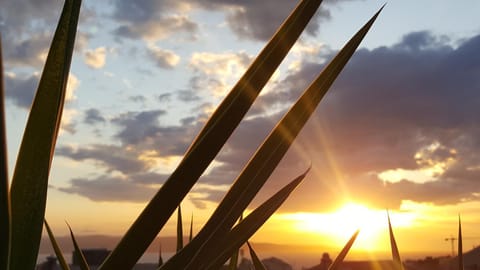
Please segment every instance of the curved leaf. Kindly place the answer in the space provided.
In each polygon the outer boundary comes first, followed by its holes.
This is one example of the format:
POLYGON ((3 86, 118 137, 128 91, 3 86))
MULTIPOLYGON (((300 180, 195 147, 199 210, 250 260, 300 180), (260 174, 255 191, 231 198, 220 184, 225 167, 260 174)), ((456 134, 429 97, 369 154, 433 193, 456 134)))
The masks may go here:
POLYGON ((177 215, 177 245, 176 250, 177 252, 181 250, 183 247, 183 233, 182 218, 181 209, 181 205, 178 206, 177 215))
MULTIPOLYGON (((217 246, 213 247, 212 246, 214 255, 203 259, 202 263, 207 263, 208 267, 205 269, 219 269, 229 257, 245 243, 268 219, 283 203, 293 191, 303 180, 310 169, 310 168, 305 172, 296 178, 283 188, 262 204, 252 212, 237 225, 229 233, 217 246)), ((203 269, 199 267, 198 269, 203 269)))
MULTIPOLYGON (((231 257, 229 261, 229 264, 228 269, 231 270, 235 270, 237 269, 238 261, 240 250, 241 249, 236 249, 232 256, 231 257)), ((243 219, 243 214, 242 214, 239 219, 239 221, 240 223, 243 219)))
POLYGON ((192 212, 190 225, 189 238, 189 242, 191 242, 193 237, 193 214, 192 212))
POLYGON ((131 269, 148 247, 183 199, 223 146, 248 110, 262 89, 286 55, 315 13, 322 0, 302 0, 293 12, 279 29, 210 118, 200 133, 191 145, 180 164, 149 203, 100 268, 106 270, 131 269))
POLYGON ((159 252, 158 256, 159 254, 158 263, 158 267, 161 267, 163 265, 162 250, 161 245, 161 241, 159 244, 159 252))
POLYGON ((74 245, 74 255, 78 260, 79 262, 79 266, 81 270, 89 270, 89 267, 84 255, 81 249, 78 244, 71 228, 69 224, 67 222, 67 225, 69 229, 71 238, 74 245))
POLYGON ((461 221, 460 216, 459 214, 458 221, 458 256, 459 270, 464 270, 464 266, 463 251, 463 243, 462 236, 461 221))
POLYGON ((389 228, 389 232, 391 247, 392 255, 394 266, 396 270, 403 270, 403 265, 400 256, 399 252, 394 235, 391 223, 390 218, 388 211, 387 212, 388 224, 389 228))
POLYGON ((10 269, 35 269, 36 262, 43 225, 48 184, 48 178, 63 109, 66 88, 74 44, 81 2, 80 0, 66 0, 62 12, 47 58, 46 62, 30 112, 20 148, 12 181, 11 194, 12 228, 12 237, 10 269))
POLYGON ((352 38, 327 66, 305 91, 298 100, 281 120, 259 148, 225 196, 220 204, 202 229, 188 246, 184 248, 181 253, 191 252, 175 260, 176 265, 170 269, 198 269, 199 261, 209 258, 214 249, 230 230, 238 217, 245 209, 253 199, 281 160, 298 134, 334 81, 348 61, 364 37, 379 14, 380 9, 352 38), (188 261, 184 258, 191 258, 189 267, 183 268, 182 264, 188 261))
POLYGON ((352 236, 346 244, 342 250, 339 254, 335 259, 334 261, 330 266, 328 270, 335 270, 340 269, 339 267, 348 253, 355 240, 359 233, 359 230, 357 230, 352 236))
POLYGON ((255 252, 248 241, 247 242, 247 243, 249 250, 250 255, 254 266, 255 270, 267 270, 263 264, 260 260, 255 252))
POLYGON ((5 94, 3 76, 4 76, 3 67, 2 45, 1 34, 0 36, 0 159, 0 232, 0 270, 6 270, 8 269, 11 238, 11 214, 9 190, 8 175, 8 165, 7 144, 6 137, 5 114, 5 107, 4 100, 5 94))
POLYGON ((65 259, 61 250, 51 229, 49 225, 45 219, 44 221, 45 227, 47 231, 49 238, 55 253, 58 260, 62 269, 65 270, 70 270, 69 266, 65 259))

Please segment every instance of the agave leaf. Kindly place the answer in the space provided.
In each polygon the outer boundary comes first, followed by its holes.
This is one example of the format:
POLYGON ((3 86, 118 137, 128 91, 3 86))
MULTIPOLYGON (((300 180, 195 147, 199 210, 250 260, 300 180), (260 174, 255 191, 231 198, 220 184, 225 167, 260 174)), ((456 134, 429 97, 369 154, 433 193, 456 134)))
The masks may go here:
POLYGON ((355 240, 359 233, 359 230, 357 230, 352 236, 346 244, 340 253, 335 259, 334 261, 329 268, 329 270, 335 270, 340 269, 339 267, 348 253, 355 240))
POLYGON ((458 221, 458 256, 459 270, 463 270, 464 269, 463 254, 463 246, 461 224, 461 219, 459 214, 458 221))
POLYGON ((104 270, 131 269, 148 247, 183 199, 220 150, 239 123, 273 73, 284 58, 316 11, 322 0, 302 0, 293 12, 276 33, 215 111, 188 150, 183 159, 175 170, 148 204, 100 268, 104 270))
POLYGON ((159 248, 159 256, 158 263, 158 267, 161 267, 163 265, 162 250, 161 243, 160 241, 159 248))
MULTIPOLYGON (((262 204, 252 212, 228 233, 219 245, 211 248, 214 248, 213 256, 204 259, 210 264, 206 269, 219 269, 229 257, 245 243, 268 219, 283 203, 304 178, 308 172, 310 167, 306 172, 296 178, 283 188, 262 204)), ((199 267, 198 269, 203 269, 199 267)))
POLYGON ((230 259, 229 261, 228 270, 237 270, 239 254, 239 249, 237 249, 233 254, 230 259))
POLYGON ((72 241, 74 245, 74 254, 78 260, 80 264, 80 266, 79 264, 81 270, 89 270, 89 267, 84 255, 81 249, 78 244, 71 228, 69 224, 67 222, 67 225, 69 229, 72 241))
POLYGON ((5 94, 3 78, 3 64, 1 34, 0 37, 0 154, 1 158, 0 163, 0 270, 6 270, 8 269, 11 238, 11 215, 8 178, 8 161, 6 137, 5 114, 5 109, 4 98, 5 94))
MULTIPOLYGON (((312 83, 298 100, 281 120, 260 147, 244 169, 206 224, 189 245, 184 248, 180 254, 185 253, 182 257, 173 256, 175 264, 188 262, 187 258, 193 258, 189 263, 192 269, 198 267, 200 261, 210 257, 205 253, 211 253, 217 244, 229 231, 239 216, 253 199, 281 160, 300 131, 340 72, 348 61, 379 14, 380 9, 352 38, 312 83)), ((170 269, 184 269, 177 265, 170 269)))
POLYGON ((387 212, 388 223, 389 229, 390 241, 391 245, 392 255, 394 266, 396 270, 403 270, 403 265, 400 256, 399 252, 394 235, 391 223, 390 218, 388 211, 387 212))
POLYGON ((254 266, 255 270, 266 270, 265 266, 263 264, 258 257, 254 250, 251 246, 249 242, 247 240, 247 243, 249 250, 250 255, 254 266))
POLYGON ((43 225, 48 184, 48 178, 56 140, 59 131, 61 116, 63 109, 66 88, 74 44, 81 2, 80 0, 66 0, 62 12, 47 58, 46 62, 30 112, 21 144, 12 181, 11 194, 12 228, 12 237, 10 269, 34 269, 36 262, 43 225))
POLYGON ((183 231, 182 220, 181 207, 179 204, 178 208, 177 221, 177 245, 176 250, 177 252, 181 250, 183 247, 183 231))
POLYGON ((189 238, 189 242, 191 242, 193 237, 193 214, 192 212, 190 225, 189 238))
MULTIPOLYGON (((238 261, 240 250, 241 249, 237 249, 230 258, 229 263, 228 269, 231 270, 235 270, 237 269, 238 261)), ((243 214, 242 214, 239 219, 239 224, 243 219, 243 214)))
POLYGON ((49 225, 45 219, 44 222, 49 238, 56 255, 62 269, 65 270, 70 270, 69 266, 65 259, 61 250, 51 229, 49 225))

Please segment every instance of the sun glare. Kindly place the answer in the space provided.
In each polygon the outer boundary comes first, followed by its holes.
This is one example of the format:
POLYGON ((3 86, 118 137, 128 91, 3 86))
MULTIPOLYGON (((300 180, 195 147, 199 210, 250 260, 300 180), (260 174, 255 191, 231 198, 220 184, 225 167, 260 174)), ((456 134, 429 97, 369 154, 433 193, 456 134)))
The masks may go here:
MULTIPOLYGON (((353 247, 361 250, 378 250, 380 245, 388 239, 388 227, 386 210, 374 210, 360 204, 350 202, 345 204, 334 212, 326 213, 297 213, 290 216, 294 221, 296 229, 308 233, 313 233, 321 235, 328 239, 338 246, 343 246, 357 229, 361 231, 353 247)), ((395 213, 390 213, 392 220, 394 220, 395 227, 409 227, 413 222, 414 216, 410 213, 395 213)))

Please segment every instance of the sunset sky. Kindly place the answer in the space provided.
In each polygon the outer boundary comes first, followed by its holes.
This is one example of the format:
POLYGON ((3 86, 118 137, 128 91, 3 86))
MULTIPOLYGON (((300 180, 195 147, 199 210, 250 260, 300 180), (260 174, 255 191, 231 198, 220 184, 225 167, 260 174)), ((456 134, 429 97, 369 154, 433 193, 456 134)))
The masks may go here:
MULTIPOLYGON (((255 201, 253 208, 311 165, 312 170, 286 203, 254 237, 253 241, 292 244, 323 244, 341 248, 357 227, 363 229, 353 250, 388 251, 386 209, 390 211, 400 250, 450 254, 450 243, 444 239, 456 234, 458 213, 462 216, 466 250, 480 243, 480 128, 480 26, 478 22, 479 0, 391 0, 387 5, 351 60, 255 201)), ((51 174, 46 216, 57 235, 68 233, 64 220, 68 220, 77 234, 122 235, 173 169, 205 121, 297 2, 293 0, 234 1, 218 0, 120 0, 102 1, 84 0, 69 81, 69 90, 51 174)), ((325 0, 317 14, 222 151, 182 204, 187 224, 192 213, 197 232, 255 150, 279 119, 328 60, 385 2, 375 0, 325 0)), ((33 95, 63 2, 59 0, 1 0, 0 20, 5 70, 9 159, 11 174, 33 95)), ((172 221, 160 235, 175 235, 172 221)))

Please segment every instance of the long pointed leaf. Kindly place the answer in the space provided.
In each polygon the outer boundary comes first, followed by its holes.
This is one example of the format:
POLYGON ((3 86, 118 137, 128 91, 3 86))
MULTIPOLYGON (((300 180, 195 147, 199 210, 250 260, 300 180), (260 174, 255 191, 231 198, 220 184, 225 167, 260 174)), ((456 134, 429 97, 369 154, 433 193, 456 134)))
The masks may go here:
POLYGON ((458 256, 459 270, 463 270, 464 269, 463 254, 463 243, 462 238, 461 221, 460 216, 459 214, 458 221, 458 256))
POLYGON ((249 250, 250 255, 254 266, 255 270, 266 270, 265 266, 263 264, 258 257, 254 250, 251 246, 249 242, 247 240, 247 243, 249 250))
POLYGON ((69 224, 67 222, 67 225, 69 229, 72 241, 74 245, 74 254, 77 259, 78 259, 79 265, 81 270, 89 270, 89 267, 84 255, 81 249, 78 244, 71 228, 69 224))
POLYGON ((120 242, 101 267, 102 270, 115 270, 121 268, 131 268, 138 260, 148 247, 183 199, 220 150, 248 110, 262 89, 286 55, 317 10, 322 0, 302 0, 296 8, 279 29, 217 109, 208 121, 189 149, 177 168, 162 186, 124 236, 120 242), (159 219, 158 214, 162 215, 159 219))
MULTIPOLYGON (((190 262, 190 269, 198 268, 198 261, 210 257, 205 253, 212 253, 213 248, 229 231, 238 217, 253 199, 281 160, 300 131, 332 84, 352 55, 368 31, 378 15, 381 9, 361 28, 313 82, 277 125, 260 147, 244 169, 204 227, 197 235, 190 244, 181 251, 187 254, 176 260, 186 262, 185 258, 191 257, 193 252, 195 254, 190 262)), ((173 269, 182 269, 177 266, 173 269)))
POLYGON ((12 224, 12 239, 10 269, 34 269, 36 262, 43 225, 50 168, 57 136, 59 131, 61 116, 63 109, 67 82, 73 50, 81 2, 80 0, 66 0, 47 58, 46 62, 32 106, 21 145, 12 181, 11 194, 12 224))
POLYGON ((339 254, 335 259, 333 263, 330 265, 329 270, 335 270, 340 269, 339 267, 340 265, 344 260, 350 249, 357 237, 360 231, 358 229, 351 237, 342 250, 339 254))
POLYGON ((189 238, 189 242, 191 242, 193 237, 193 214, 192 212, 190 223, 189 238))
MULTIPOLYGON (((310 169, 310 167, 306 172, 296 178, 266 201, 252 212, 236 226, 231 231, 219 245, 214 247, 214 255, 204 259, 210 264, 206 269, 217 269, 237 250, 254 234, 283 203, 293 191, 302 181, 310 169)), ((203 269, 199 267, 198 269, 203 269)))
POLYGON ((162 250, 161 241, 159 244, 159 252, 158 256, 159 254, 158 263, 158 267, 161 267, 163 265, 162 250))
POLYGON ((391 223, 390 218, 388 211, 387 210, 388 224, 389 228, 389 232, 391 247, 392 255, 394 266, 396 270, 403 270, 403 265, 400 256, 399 252, 394 235, 391 223))
POLYGON ((8 175, 8 164, 7 145, 6 136, 5 113, 5 105, 4 100, 5 94, 3 76, 4 76, 3 67, 2 45, 1 34, 0 37, 0 159, 0 232, 0 270, 8 270, 11 239, 11 214, 9 190, 8 175))
POLYGON ((57 258, 59 262, 62 269, 65 270, 70 270, 70 268, 64 257, 62 252, 51 229, 49 225, 45 219, 44 223, 51 243, 57 258))
MULTIPOLYGON (((229 263, 228 269, 231 270, 237 270, 238 261, 240 250, 241 249, 237 249, 230 258, 229 263)), ((239 219, 239 224, 243 219, 243 214, 242 214, 239 219)))
POLYGON ((177 252, 181 250, 183 247, 183 229, 182 220, 181 207, 179 204, 178 208, 177 221, 177 245, 176 250, 177 252))

